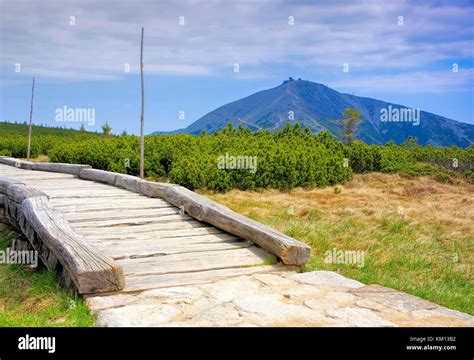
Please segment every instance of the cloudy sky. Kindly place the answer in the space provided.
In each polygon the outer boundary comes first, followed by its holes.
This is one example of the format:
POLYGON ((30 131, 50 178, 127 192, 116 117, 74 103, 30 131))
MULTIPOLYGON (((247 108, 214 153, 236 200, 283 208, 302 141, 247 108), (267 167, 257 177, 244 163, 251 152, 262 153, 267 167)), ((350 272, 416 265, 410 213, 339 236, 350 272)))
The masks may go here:
MULTIPOLYGON (((115 132, 125 130, 137 134, 139 127, 140 97, 139 61, 140 29, 145 28, 144 52, 146 99, 146 132, 182 128, 219 106, 261 90, 276 86, 290 76, 297 77, 325 84, 339 91, 370 97, 419 108, 463 122, 474 123, 474 24, 474 3, 470 1, 377 1, 373 0, 357 1, 254 1, 195 0, 181 1, 122 1, 0 0, 0 80, 0 120, 23 121, 28 119, 32 75, 37 80, 34 122, 60 126, 55 120, 55 109, 67 106, 71 108, 95 108, 96 124, 88 128, 94 130, 107 120, 115 132), (343 72, 343 64, 349 64, 349 72, 343 72), (459 70, 453 73, 453 64, 457 64, 459 70), (180 118, 180 111, 184 112, 184 119, 180 118), (237 63, 240 71, 234 71, 237 63)), ((81 125, 68 123, 68 127, 81 125)))

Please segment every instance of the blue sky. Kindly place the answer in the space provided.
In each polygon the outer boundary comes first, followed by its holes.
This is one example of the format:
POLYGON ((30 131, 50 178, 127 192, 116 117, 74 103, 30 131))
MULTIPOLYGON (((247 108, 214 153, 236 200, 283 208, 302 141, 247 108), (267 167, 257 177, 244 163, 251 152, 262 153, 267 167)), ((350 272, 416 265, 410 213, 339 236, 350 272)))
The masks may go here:
POLYGON ((474 3, 470 1, 223 1, 216 0, 160 1, 115 1, 1 0, 0 31, 0 120, 23 122, 28 119, 32 75, 36 78, 34 123, 80 128, 80 123, 59 123, 55 121, 55 109, 60 108, 95 108, 96 124, 85 128, 96 130, 107 120, 115 132, 138 133, 140 108, 139 46, 141 26, 145 26, 145 131, 170 130, 184 127, 223 104, 277 85, 290 76, 297 77, 325 84, 337 90, 418 108, 474 125, 474 24, 474 3), (343 72, 343 63, 349 64, 349 72, 343 72), (15 64, 21 64, 21 72, 15 72, 15 64), (451 71, 454 63, 458 64, 458 72, 451 71), (179 119, 180 111, 184 111, 185 119, 179 119), (238 73, 234 72, 236 62, 240 68, 238 73), (131 72, 124 72, 127 63, 131 72))

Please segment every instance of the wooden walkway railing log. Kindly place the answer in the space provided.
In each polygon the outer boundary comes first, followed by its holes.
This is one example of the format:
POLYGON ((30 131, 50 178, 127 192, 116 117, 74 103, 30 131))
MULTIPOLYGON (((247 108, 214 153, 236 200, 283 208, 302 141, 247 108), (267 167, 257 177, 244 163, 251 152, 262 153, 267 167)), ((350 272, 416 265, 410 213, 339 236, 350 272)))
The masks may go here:
POLYGON ((36 251, 42 262, 48 269, 57 271, 59 270, 66 284, 70 283, 81 294, 99 292, 117 291, 124 287, 124 278, 122 268, 111 258, 105 255, 89 243, 83 236, 76 233, 60 212, 50 207, 48 196, 43 192, 28 186, 17 180, 0 177, 0 209, 4 208, 0 215, 7 219, 11 225, 20 230, 28 239, 32 249, 36 251))

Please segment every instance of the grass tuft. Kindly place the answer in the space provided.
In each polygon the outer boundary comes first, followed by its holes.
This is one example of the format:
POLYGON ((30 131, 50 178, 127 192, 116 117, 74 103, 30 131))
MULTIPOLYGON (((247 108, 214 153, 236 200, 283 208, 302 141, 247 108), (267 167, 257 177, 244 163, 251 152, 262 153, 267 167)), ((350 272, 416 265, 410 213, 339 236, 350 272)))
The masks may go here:
MULTIPOLYGON (((53 272, 45 270, 37 271, 24 265, 14 264, 0 264, 0 327, 7 327, 89 327, 94 325, 94 317, 81 299, 59 286, 57 277, 53 272)), ((14 235, 5 225, 0 224, 0 250, 5 250, 9 245, 14 235)))

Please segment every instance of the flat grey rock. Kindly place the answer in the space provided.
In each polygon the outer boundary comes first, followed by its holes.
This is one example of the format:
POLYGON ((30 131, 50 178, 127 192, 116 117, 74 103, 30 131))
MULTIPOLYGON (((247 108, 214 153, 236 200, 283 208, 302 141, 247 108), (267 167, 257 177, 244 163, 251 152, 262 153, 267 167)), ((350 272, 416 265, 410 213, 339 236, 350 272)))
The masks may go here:
POLYGON ((393 327, 398 326, 393 323, 382 318, 369 309, 352 307, 346 307, 344 308, 331 309, 326 311, 327 315, 333 318, 339 319, 345 322, 347 326, 356 327, 393 327))
POLYGON ((154 305, 152 304, 135 304, 131 305, 99 311, 97 317, 98 326, 111 327, 142 326, 156 326, 164 323, 168 323, 172 321, 173 317, 177 316, 180 312, 179 310, 171 305, 163 304, 154 305))
POLYGON ((316 285, 323 285, 328 286, 335 287, 358 288, 366 286, 359 282, 345 277, 341 275, 334 272, 326 271, 313 271, 311 272, 302 273, 298 273, 288 276, 287 278, 296 282, 305 284, 316 285))

